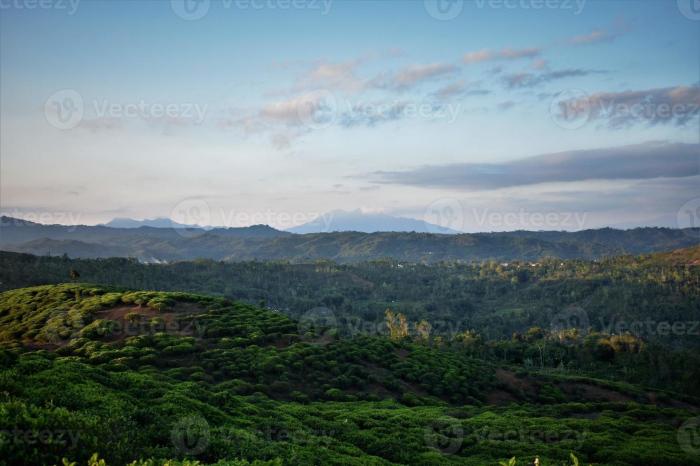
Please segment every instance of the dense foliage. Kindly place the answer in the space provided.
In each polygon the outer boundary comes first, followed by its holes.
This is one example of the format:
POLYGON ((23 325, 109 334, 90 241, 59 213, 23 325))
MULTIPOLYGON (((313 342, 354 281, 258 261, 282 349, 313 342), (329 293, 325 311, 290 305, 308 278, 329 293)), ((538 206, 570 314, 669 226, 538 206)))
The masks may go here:
POLYGON ((618 334, 629 332, 648 340, 694 348, 700 345, 700 265, 700 246, 677 253, 637 257, 619 257, 599 261, 561 260, 548 259, 535 262, 507 262, 416 264, 388 261, 378 261, 349 265, 321 262, 298 264, 279 262, 255 262, 231 263, 201 261, 146 265, 130 259, 74 260, 63 257, 40 257, 4 252, 0 253, 0 290, 67 281, 71 271, 79 271, 81 281, 132 288, 204 293, 266 306, 298 319, 319 306, 330 309, 345 333, 364 333, 384 321, 385 308, 392 308, 414 321, 429 320, 435 333, 452 335, 465 330, 476 329, 486 339, 510 337, 515 332, 523 333, 533 326, 549 329, 559 321, 580 317, 579 328, 618 334), (684 323, 684 329, 665 329, 665 323, 684 323))
MULTIPOLYGON (((67 284, 19 289, 0 294, 0 460, 6 464, 60 464, 64 457, 85 465, 97 451, 107 464, 161 464, 165 458, 225 465, 267 464, 271 465, 338 464, 495 465, 514 456, 528 462, 538 455, 544 465, 563 464, 575 451, 583 464, 634 465, 700 465, 700 460, 677 430, 697 416, 698 399, 665 390, 656 390, 544 367, 535 361, 544 344, 569 348, 572 353, 585 346, 581 337, 535 329, 511 339, 487 342, 471 332, 448 336, 402 331, 344 338, 325 315, 295 321, 281 313, 219 298, 180 292, 132 291, 94 285, 67 284), (515 357, 499 358, 505 344, 514 355, 519 349, 533 363, 515 363, 515 357)), ((625 350, 611 359, 635 354, 635 338, 614 345, 625 350)))
POLYGON ((44 225, 0 216, 0 249, 43 255, 66 255, 77 258, 133 257, 145 262, 189 260, 204 258, 224 261, 277 260, 304 261, 324 259, 345 263, 391 258, 395 260, 430 263, 460 260, 536 260, 547 257, 592 259, 624 254, 638 254, 669 250, 696 245, 700 236, 700 229, 639 228, 631 230, 600 229, 575 232, 530 232, 526 231, 448 235, 422 233, 382 232, 375 233, 341 232, 298 235, 259 225, 246 228, 217 228, 212 230, 159 228, 146 227, 129 229, 78 225, 44 225))

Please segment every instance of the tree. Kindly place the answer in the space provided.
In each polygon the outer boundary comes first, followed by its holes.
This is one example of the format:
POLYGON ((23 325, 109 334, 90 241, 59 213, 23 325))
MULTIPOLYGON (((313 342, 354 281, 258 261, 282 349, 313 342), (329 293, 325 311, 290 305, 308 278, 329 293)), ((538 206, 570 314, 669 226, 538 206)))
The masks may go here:
POLYGON ((428 342, 430 338, 430 335, 432 328, 431 324, 427 320, 423 320, 416 324, 415 325, 415 329, 419 340, 424 342, 428 342))
POLYGON ((392 340, 400 340, 407 337, 409 333, 408 328, 408 323, 405 315, 399 313, 395 313, 390 309, 386 309, 385 314, 385 318, 386 324, 389 330, 389 335, 392 340))

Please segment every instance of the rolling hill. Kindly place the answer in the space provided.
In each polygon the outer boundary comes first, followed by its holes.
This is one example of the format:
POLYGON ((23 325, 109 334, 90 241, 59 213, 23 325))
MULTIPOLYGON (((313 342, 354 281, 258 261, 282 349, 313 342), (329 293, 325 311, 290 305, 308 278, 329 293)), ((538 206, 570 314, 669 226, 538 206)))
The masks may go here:
POLYGON ((292 234, 261 225, 244 228, 190 229, 142 228, 111 228, 104 226, 78 226, 44 225, 2 217, 0 221, 0 249, 42 255, 67 255, 71 257, 90 258, 115 254, 121 257, 132 257, 147 262, 175 261, 201 258, 226 261, 271 260, 303 261, 325 259, 346 263, 386 258, 414 262, 504 260, 536 260, 546 257, 591 259, 624 254, 640 254, 671 250, 696 245, 700 240, 700 229, 677 230, 662 228, 642 228, 631 230, 604 229, 575 232, 520 232, 447 235, 424 233, 386 232, 375 233, 345 232, 309 234, 292 234))
MULTIPOLYGON (((323 319, 293 321, 277 312, 203 295, 124 290, 76 283, 13 290, 0 294, 0 428, 5 441, 0 442, 0 458, 8 464, 48 464, 84 462, 97 453, 110 464, 133 464, 137 466, 215 464, 222 466, 267 465, 494 465, 513 456, 527 462, 538 456, 544 464, 563 464, 574 451, 583 462, 599 465, 700 465, 678 427, 689 425, 697 414, 700 400, 684 395, 562 371, 548 371, 499 359, 502 343, 491 347, 470 339, 438 340, 416 334, 340 337, 333 332, 333 322, 323 319), (40 449, 20 439, 24 431, 40 431, 51 437, 40 449), (165 463, 166 458, 186 461, 165 463)), ((536 349, 542 341, 571 357, 588 354, 587 346, 557 343, 555 336, 532 335, 510 346, 536 349)), ((647 357, 620 347, 620 359, 633 368, 647 357)))

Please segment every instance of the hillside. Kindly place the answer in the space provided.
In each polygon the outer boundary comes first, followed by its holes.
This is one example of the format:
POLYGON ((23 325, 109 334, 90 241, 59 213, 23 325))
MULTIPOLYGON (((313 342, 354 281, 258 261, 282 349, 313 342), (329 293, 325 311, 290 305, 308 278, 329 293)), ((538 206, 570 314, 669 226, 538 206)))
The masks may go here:
POLYGON ((643 228, 632 230, 590 230, 578 232, 524 232, 447 235, 423 233, 376 233, 342 232, 297 235, 261 225, 242 228, 203 230, 199 229, 135 228, 111 228, 103 226, 76 226, 44 225, 3 217, 0 222, 0 249, 42 255, 67 255, 80 258, 104 257, 114 254, 120 257, 133 257, 145 262, 189 260, 200 258, 225 261, 276 260, 303 261, 325 259, 348 263, 387 258, 404 261, 432 263, 447 260, 478 261, 491 259, 500 261, 523 260, 536 260, 546 257, 591 259, 624 254, 641 254, 664 251, 697 245, 700 240, 700 229, 680 230, 657 228, 643 228))
MULTIPOLYGON (((0 432, 9 437, 30 428, 59 436, 38 449, 22 441, 0 441, 0 458, 8 464, 55 464, 64 456, 83 462, 97 451, 111 464, 123 464, 139 458, 185 458, 223 464, 348 464, 485 465, 516 456, 528 462, 538 454, 544 464, 562 464, 574 450, 583 462, 604 465, 679 465, 700 464, 676 429, 699 412, 697 398, 560 371, 551 372, 505 362, 473 350, 481 345, 467 338, 440 339, 416 335, 339 337, 325 318, 294 321, 278 313, 222 299, 184 293, 128 291, 91 285, 65 284, 8 291, 0 294, 0 387, 0 432)), ((554 336, 531 335, 521 343, 535 345, 554 336)))
POLYGON ((0 290, 67 281, 71 270, 78 271, 82 280, 105 285, 173 291, 184 291, 210 294, 255 304, 263 303, 297 319, 312 308, 323 307, 331 309, 349 330, 384 321, 384 309, 391 307, 415 321, 426 319, 437 329, 452 330, 480 329, 494 338, 510 337, 514 332, 524 332, 533 325, 549 329, 556 317, 572 307, 580 309, 591 329, 598 331, 631 330, 647 339, 679 347, 700 348, 700 338, 692 329, 694 321, 700 321, 700 267, 692 265, 699 250, 695 248, 651 255, 618 257, 597 261, 547 259, 536 262, 507 262, 414 264, 394 261, 381 261, 341 264, 324 261, 307 263, 261 262, 226 263, 206 260, 148 265, 126 259, 73 260, 60 257, 40 257, 0 251, 0 290), (663 322, 684 322, 687 328, 682 332, 663 332, 656 329, 663 322))

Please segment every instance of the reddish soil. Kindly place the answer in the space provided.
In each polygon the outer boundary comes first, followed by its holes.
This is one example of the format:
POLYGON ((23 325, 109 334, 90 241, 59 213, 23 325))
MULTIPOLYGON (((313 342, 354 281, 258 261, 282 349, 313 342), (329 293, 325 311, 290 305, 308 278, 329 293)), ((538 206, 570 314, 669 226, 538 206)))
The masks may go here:
POLYGON ((487 403, 493 405, 500 405, 509 404, 512 402, 517 402, 517 400, 514 396, 507 392, 503 390, 496 390, 488 394, 487 398, 487 403))
POLYGON ((132 306, 122 306, 95 312, 95 318, 114 321, 120 323, 117 331, 104 339, 110 341, 121 341, 128 337, 147 333, 152 330, 149 323, 152 318, 159 317, 163 322, 159 329, 168 333, 186 336, 196 336, 196 326, 180 321, 180 319, 198 314, 205 310, 200 306, 192 303, 177 303, 173 308, 165 311, 158 311, 151 308, 136 305, 132 306), (136 322, 132 323, 128 321, 126 316, 132 313, 138 314, 141 318, 136 322))
POLYGON ((575 383, 568 382, 560 384, 560 387, 566 394, 578 394, 589 401, 627 402, 632 401, 632 398, 619 392, 609 389, 585 383, 575 383))
POLYGON ((520 391, 529 394, 537 394, 536 386, 532 381, 518 377, 514 372, 502 369, 496 369, 495 374, 497 380, 508 387, 512 391, 520 391))

